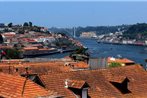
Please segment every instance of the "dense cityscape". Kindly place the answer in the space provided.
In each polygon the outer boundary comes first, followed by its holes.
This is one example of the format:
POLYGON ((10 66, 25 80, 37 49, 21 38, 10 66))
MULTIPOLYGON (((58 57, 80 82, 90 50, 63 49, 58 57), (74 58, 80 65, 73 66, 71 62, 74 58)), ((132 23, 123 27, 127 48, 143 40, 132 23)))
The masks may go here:
MULTIPOLYGON (((54 12, 50 4, 47 2, 42 7, 40 4, 42 4, 41 2, 37 3, 32 3, 24 2, 29 5, 23 9, 24 5, 22 3, 14 2, 16 8, 12 16, 19 13, 26 14, 29 9, 31 13, 26 17, 30 17, 34 13, 36 19, 35 22, 31 21, 26 21, 27 20, 24 15, 22 18, 25 22, 20 23, 19 17, 13 19, 16 20, 18 18, 19 22, 3 22, 4 19, 0 19, 0 98, 147 98, 147 29, 147 23, 141 21, 140 23, 136 22, 131 24, 126 24, 104 26, 102 25, 87 26, 91 24, 89 23, 83 22, 85 24, 82 26, 75 25, 70 27, 45 26, 37 23, 37 15, 44 16, 44 10, 46 15, 52 17, 53 15, 54 22, 48 21, 52 24, 57 22, 57 16, 66 17, 66 15, 70 15, 75 6, 68 5, 71 13, 69 14, 61 13, 60 14, 56 13, 57 8, 61 5, 57 5, 54 12), (50 8, 53 12, 48 12, 50 8), (39 4, 40 8, 35 6, 39 4), (33 8, 32 4, 36 4, 33 8), (30 9, 30 4, 32 9, 30 9), (58 14, 56 17, 55 14, 58 14), (39 10, 38 12, 36 8, 39 10)), ((85 18, 87 22, 88 20, 86 16, 90 15, 88 11, 92 12, 97 10, 90 10, 85 6, 83 12, 78 13, 79 17, 83 14, 86 15, 81 20, 85 18), (87 9, 85 13, 85 9, 87 9)), ((0 10, 4 15, 7 11, 3 11, 4 5, 0 10)), ((63 2, 64 7, 61 9, 67 10, 66 6, 63 2)), ((91 6, 91 8, 96 8, 95 6, 91 6)), ((79 19, 74 16, 73 19, 79 19)), ((49 17, 41 20, 41 22, 49 17)), ((6 17, 6 19, 7 21, 10 19, 6 17)), ((81 8, 81 3, 76 3, 79 4, 81 8)), ((76 23, 81 22, 77 20, 76 23)), ((98 14, 100 18, 102 16, 98 14)), ((120 16, 117 13, 116 16, 120 16)), ((46 21, 42 22, 46 24, 46 21)), ((72 23, 75 21, 69 21, 72 23)), ((106 12, 108 11, 102 9, 106 12)), ((66 22, 67 22, 69 17, 68 17, 66 22)), ((69 2, 66 4, 70 4, 69 2)), ((107 22, 109 21, 103 20, 107 22)), ((62 22, 59 24, 63 24, 62 22)))

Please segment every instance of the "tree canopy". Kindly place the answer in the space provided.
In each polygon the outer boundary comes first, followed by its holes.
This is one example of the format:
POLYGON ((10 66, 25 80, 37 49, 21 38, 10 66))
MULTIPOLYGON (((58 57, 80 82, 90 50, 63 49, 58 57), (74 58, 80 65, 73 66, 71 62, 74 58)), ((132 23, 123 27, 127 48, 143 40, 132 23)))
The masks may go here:
POLYGON ((26 22, 22 25, 25 26, 26 26, 26 27, 30 25, 26 22))
POLYGON ((120 67, 121 65, 121 64, 117 62, 113 62, 109 64, 109 67, 120 67))
POLYGON ((32 27, 32 22, 29 22, 29 26, 32 27))
POLYGON ((13 23, 12 22, 8 24, 8 27, 12 27, 13 23))
POLYGON ((140 40, 143 39, 141 40, 147 39, 147 24, 145 23, 138 23, 136 24, 135 24, 129 27, 128 30, 126 30, 123 34, 125 38, 130 39, 136 39, 140 40))

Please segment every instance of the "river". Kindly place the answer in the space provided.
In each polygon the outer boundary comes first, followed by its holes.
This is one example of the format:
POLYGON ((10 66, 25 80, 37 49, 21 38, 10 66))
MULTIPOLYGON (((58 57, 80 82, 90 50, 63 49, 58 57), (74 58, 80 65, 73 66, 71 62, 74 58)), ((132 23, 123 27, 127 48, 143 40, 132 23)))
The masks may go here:
MULTIPOLYGON (((83 45, 87 47, 91 57, 117 57, 118 55, 123 57, 126 58, 130 59, 136 62, 137 63, 145 65, 145 60, 147 57, 147 47, 143 46, 139 46, 123 45, 115 45, 109 44, 97 43, 95 39, 79 39, 78 37, 78 39, 83 45)), ((69 55, 69 53, 63 53, 61 54, 57 54, 45 56, 41 56, 41 58, 61 58, 65 56, 69 55)))
POLYGON ((111 44, 97 43, 96 40, 92 39, 79 39, 83 45, 84 45, 89 48, 89 51, 91 55, 91 57, 110 57, 108 56, 113 57, 117 57, 118 55, 123 57, 126 58, 130 59, 136 62, 137 63, 139 63, 145 65, 145 60, 147 57, 147 47, 143 46, 139 46, 125 45, 117 45, 111 44))

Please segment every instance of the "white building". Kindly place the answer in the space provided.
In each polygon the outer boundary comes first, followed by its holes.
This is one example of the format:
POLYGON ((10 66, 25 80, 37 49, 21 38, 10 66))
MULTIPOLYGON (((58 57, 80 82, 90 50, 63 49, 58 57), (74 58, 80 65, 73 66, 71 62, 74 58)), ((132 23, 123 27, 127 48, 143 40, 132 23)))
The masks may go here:
POLYGON ((50 42, 50 43, 56 40, 55 39, 54 37, 43 37, 35 39, 37 42, 50 42))
POLYGON ((96 32, 82 32, 80 36, 80 37, 87 38, 92 38, 92 37, 96 38, 97 37, 96 32))

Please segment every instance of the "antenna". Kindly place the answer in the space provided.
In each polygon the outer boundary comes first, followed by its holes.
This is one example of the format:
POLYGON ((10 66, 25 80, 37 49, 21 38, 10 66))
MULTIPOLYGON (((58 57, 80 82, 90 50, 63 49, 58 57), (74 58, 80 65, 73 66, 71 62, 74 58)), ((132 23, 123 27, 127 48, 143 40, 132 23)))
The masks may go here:
POLYGON ((26 77, 27 79, 29 74, 28 71, 28 67, 25 68, 26 72, 26 77))

